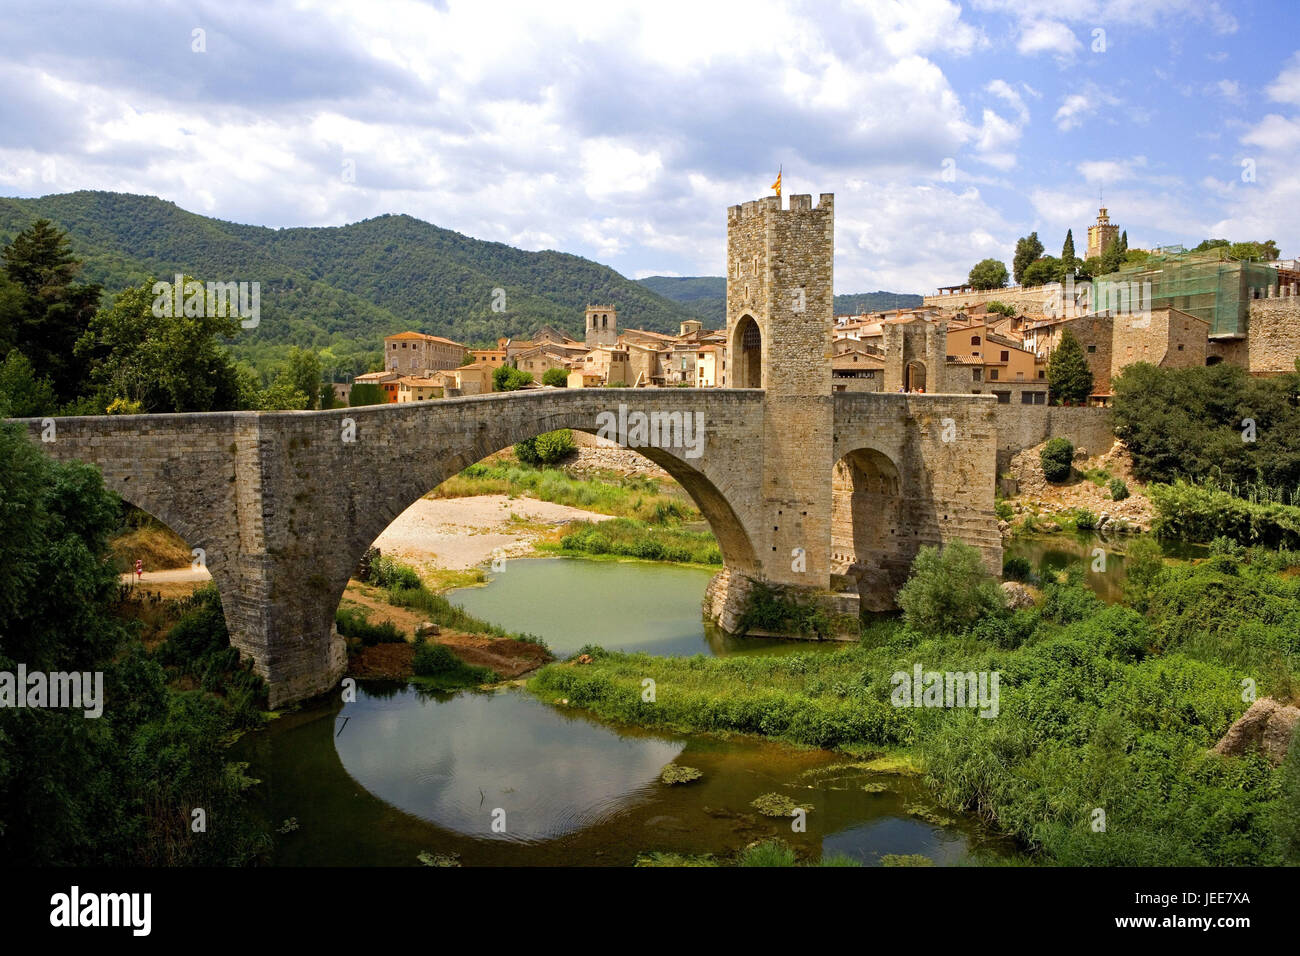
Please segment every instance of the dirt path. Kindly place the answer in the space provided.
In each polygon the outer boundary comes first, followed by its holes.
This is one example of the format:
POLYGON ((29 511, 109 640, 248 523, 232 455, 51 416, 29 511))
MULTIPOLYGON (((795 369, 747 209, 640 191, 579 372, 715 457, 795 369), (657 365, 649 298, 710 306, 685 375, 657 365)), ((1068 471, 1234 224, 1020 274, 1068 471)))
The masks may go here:
POLYGON ((120 575, 120 582, 125 585, 135 586, 144 591, 158 593, 165 599, 184 598, 212 579, 206 568, 196 569, 189 567, 175 569, 152 571, 146 570, 140 583, 136 584, 135 575, 131 573, 120 575))

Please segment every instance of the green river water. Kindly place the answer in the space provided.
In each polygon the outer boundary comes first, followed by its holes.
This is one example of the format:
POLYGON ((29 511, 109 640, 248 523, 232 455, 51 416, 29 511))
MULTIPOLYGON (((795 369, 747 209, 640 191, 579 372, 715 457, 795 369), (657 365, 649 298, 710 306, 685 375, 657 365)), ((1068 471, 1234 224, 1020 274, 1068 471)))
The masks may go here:
MULTIPOLYGON (((275 836, 274 863, 281 865, 417 865, 418 854, 454 855, 465 865, 629 865, 647 851, 729 856, 755 840, 779 836, 813 856, 842 852, 871 866, 885 854, 923 854, 940 864, 965 863, 977 852, 1006 853, 1006 844, 967 820, 939 820, 920 780, 853 769, 842 755, 748 738, 674 734, 617 727, 538 700, 519 688, 440 694, 405 685, 364 683, 355 702, 318 706, 287 715, 236 744, 237 757, 250 762, 263 812, 275 836), (761 817, 749 802, 771 791, 813 804, 805 833, 793 833, 789 820, 761 817), (667 786, 657 780, 662 766, 673 761, 701 769, 704 778, 688 785, 667 786)), ((699 606, 710 571, 643 562, 538 559, 513 561, 486 585, 451 596, 481 618, 541 635, 561 658, 587 643, 657 654, 785 653, 834 650, 833 644, 729 639, 704 628, 699 606)))

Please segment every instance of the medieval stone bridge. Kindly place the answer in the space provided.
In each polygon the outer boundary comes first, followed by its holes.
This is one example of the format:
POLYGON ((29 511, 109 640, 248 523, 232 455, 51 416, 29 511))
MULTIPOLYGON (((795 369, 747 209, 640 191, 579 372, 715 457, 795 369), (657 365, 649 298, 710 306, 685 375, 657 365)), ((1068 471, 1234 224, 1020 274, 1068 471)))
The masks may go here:
POLYGON ((390 522, 413 502, 467 466, 521 440, 561 427, 600 434, 604 413, 698 413, 703 424, 703 447, 637 447, 638 451, 668 471, 691 495, 717 536, 726 566, 709 588, 705 611, 725 627, 734 625, 750 579, 785 585, 822 597, 862 591, 864 606, 886 605, 919 546, 959 538, 980 547, 991 569, 1000 570, 1000 542, 992 509, 996 437, 993 396, 838 393, 805 398, 803 414, 794 416, 762 389, 673 389, 544 390, 314 412, 246 412, 62 418, 24 421, 32 438, 56 459, 90 461, 102 470, 106 486, 175 529, 193 547, 202 549, 223 604, 232 642, 268 682, 272 707, 323 692, 335 686, 345 668, 345 649, 334 628, 335 611, 360 557, 390 522), (830 443, 808 443, 809 415, 829 426, 830 443))

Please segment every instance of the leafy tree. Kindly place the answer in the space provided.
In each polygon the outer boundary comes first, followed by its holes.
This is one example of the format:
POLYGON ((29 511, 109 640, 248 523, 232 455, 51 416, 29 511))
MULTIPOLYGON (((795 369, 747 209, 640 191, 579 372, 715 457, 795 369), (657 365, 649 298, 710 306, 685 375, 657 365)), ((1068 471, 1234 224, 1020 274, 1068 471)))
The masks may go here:
POLYGON ((0 397, 8 410, 7 414, 13 417, 35 417, 55 414, 56 401, 53 387, 47 378, 38 378, 29 360, 16 348, 10 350, 0 367, 0 397))
POLYGON ((1190 251, 1195 252, 1203 252, 1218 248, 1227 248, 1232 244, 1226 239, 1205 239, 1190 251))
POLYGON ((1017 242, 1013 259, 1013 274, 1016 284, 1022 285, 1025 271, 1032 263, 1043 255, 1044 248, 1035 231, 1025 237, 1021 237, 1017 242))
POLYGON ((1060 342, 1049 358, 1047 376, 1051 393, 1056 400, 1064 402, 1084 402, 1092 393, 1094 382, 1082 346, 1068 328, 1063 331, 1060 342))
POLYGON ((301 410, 309 407, 310 400, 307 395, 298 390, 292 381, 285 377, 279 377, 273 383, 260 393, 258 407, 263 410, 301 410))
POLYGON ((322 393, 321 366, 318 356, 310 350, 301 350, 296 347, 291 347, 286 361, 280 368, 273 382, 259 397, 259 407, 263 409, 277 409, 286 410, 315 408, 322 393))
POLYGON ((910 625, 925 635, 955 634, 967 629, 985 615, 1002 610, 1006 606, 997 580, 983 565, 979 552, 974 547, 952 540, 942 548, 923 546, 914 560, 909 578, 898 594, 897 601, 910 625))
POLYGON ((1030 286, 1043 285, 1058 281, 1062 278, 1063 270, 1061 261, 1051 256, 1044 256, 1036 260, 1027 266, 1021 278, 1023 285, 1030 286))
POLYGON ((999 314, 1009 317, 1013 317, 1017 314, 1014 306, 995 300, 987 303, 985 308, 988 313, 999 314))
POLYGON ((510 391, 517 390, 534 381, 532 374, 517 369, 508 365, 502 365, 495 369, 493 373, 495 391, 510 391))
POLYGON ((1273 261, 1279 258, 1279 252, 1276 242, 1271 239, 1265 242, 1249 242, 1233 243, 1229 248, 1229 255, 1237 259, 1255 259, 1267 261, 1273 261))
POLYGON ((221 338, 235 336, 240 329, 237 316, 154 316, 152 281, 119 292, 111 306, 98 311, 77 346, 78 354, 94 356, 89 378, 101 410, 118 398, 139 403, 144 412, 190 412, 240 409, 247 399, 240 376, 221 338))
POLYGON ((48 219, 37 219, 0 250, 7 282, 0 290, 0 344, 15 346, 49 379, 60 402, 75 399, 84 384, 87 359, 74 348, 95 311, 100 298, 101 286, 74 282, 83 264, 73 254, 67 233, 59 230, 48 219))
POLYGON ((989 290, 1006 287, 1008 278, 1007 269, 1003 263, 995 259, 989 258, 981 261, 972 267, 968 276, 968 282, 975 290, 989 290))
POLYGON ((1227 489, 1255 484, 1293 490, 1300 480, 1300 372, 1268 378, 1253 378, 1243 369, 1223 364, 1182 369, 1162 369, 1146 363, 1134 363, 1113 380, 1116 436, 1124 441, 1133 459, 1136 473, 1142 480, 1168 482, 1180 478, 1215 481, 1227 489), (1254 430, 1247 434, 1243 421, 1250 419, 1254 430), (1243 440, 1248 434, 1256 440, 1243 440))
POLYGON ((542 384, 557 387, 567 387, 568 375, 566 370, 558 367, 549 369, 543 374, 542 384))
POLYGON ((1056 483, 1062 482, 1068 479, 1071 473, 1074 453, 1074 447, 1070 441, 1062 437, 1055 437, 1046 442, 1040 453, 1040 461, 1045 477, 1049 482, 1056 483))
POLYGON ((377 384, 365 382, 366 383, 354 383, 349 393, 349 405, 353 407, 384 404, 386 400, 381 387, 377 384))

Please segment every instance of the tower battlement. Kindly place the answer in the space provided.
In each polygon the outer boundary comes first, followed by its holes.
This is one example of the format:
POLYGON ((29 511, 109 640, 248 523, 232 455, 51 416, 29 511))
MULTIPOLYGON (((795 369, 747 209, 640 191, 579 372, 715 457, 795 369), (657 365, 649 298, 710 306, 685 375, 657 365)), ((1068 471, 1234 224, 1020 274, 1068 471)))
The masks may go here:
POLYGON ((833 212, 833 194, 820 194, 818 205, 813 208, 811 194, 790 195, 788 208, 782 208, 780 196, 769 196, 728 207, 728 221, 746 219, 772 213, 782 214, 803 213, 818 211, 828 213, 833 212))

